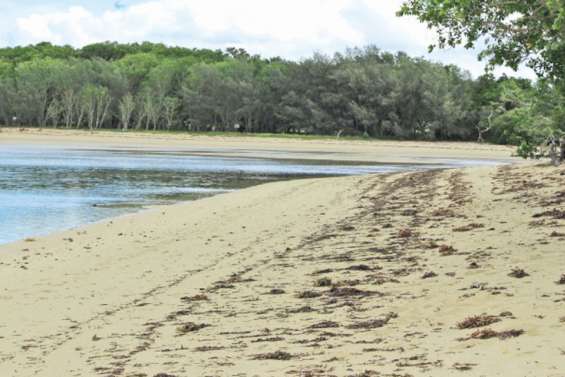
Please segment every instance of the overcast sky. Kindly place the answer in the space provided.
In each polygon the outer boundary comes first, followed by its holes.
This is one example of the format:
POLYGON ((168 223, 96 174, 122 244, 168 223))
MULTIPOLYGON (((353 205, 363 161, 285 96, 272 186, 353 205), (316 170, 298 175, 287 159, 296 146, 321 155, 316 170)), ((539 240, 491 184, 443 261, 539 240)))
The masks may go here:
MULTIPOLYGON (((423 56, 432 60, 455 64, 468 70, 475 76, 483 73, 483 64, 476 59, 477 51, 470 51, 460 48, 427 54, 427 47, 434 39, 434 34, 412 18, 399 18, 394 15, 403 0, 169 0, 0 0, 0 45, 5 46, 22 45, 46 41, 56 44, 68 44, 78 47, 91 43, 110 40, 122 42, 147 41, 190 47, 223 48, 232 46, 243 47, 251 53, 266 56, 281 56, 292 60, 310 56, 316 51, 331 54, 349 47, 373 44, 387 51, 404 51, 413 56, 423 56)), ((534 77, 529 70, 523 69, 516 75, 534 77)))

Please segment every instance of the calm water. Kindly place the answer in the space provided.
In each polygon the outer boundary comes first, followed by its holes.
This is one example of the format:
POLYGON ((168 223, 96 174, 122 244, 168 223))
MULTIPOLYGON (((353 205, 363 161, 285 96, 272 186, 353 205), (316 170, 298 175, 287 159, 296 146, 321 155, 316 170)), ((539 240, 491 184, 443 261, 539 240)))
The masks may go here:
POLYGON ((381 165, 368 166, 362 165, 321 164, 270 160, 203 157, 169 154, 145 154, 120 151, 80 151, 31 147, 1 146, 0 151, 0 244, 32 236, 41 235, 137 210, 147 206, 193 199, 239 189, 266 182, 292 179, 300 177, 330 176, 395 171, 414 168, 409 166, 381 165))

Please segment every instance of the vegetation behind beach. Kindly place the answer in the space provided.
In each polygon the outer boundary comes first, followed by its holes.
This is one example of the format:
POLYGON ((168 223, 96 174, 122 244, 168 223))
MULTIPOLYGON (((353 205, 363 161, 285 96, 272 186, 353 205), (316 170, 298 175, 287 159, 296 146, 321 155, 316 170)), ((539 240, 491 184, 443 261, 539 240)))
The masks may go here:
POLYGON ((547 80, 531 81, 523 78, 495 77, 489 73, 477 78, 455 66, 436 63, 399 53, 384 52, 373 46, 352 49, 330 57, 318 54, 298 62, 252 55, 243 49, 229 48, 225 51, 174 47, 151 43, 122 44, 107 42, 89 45, 79 49, 43 43, 22 47, 0 49, 0 123, 11 126, 189 131, 316 134, 320 135, 439 140, 484 140, 506 144, 519 144, 550 128, 560 128, 562 94, 547 80))

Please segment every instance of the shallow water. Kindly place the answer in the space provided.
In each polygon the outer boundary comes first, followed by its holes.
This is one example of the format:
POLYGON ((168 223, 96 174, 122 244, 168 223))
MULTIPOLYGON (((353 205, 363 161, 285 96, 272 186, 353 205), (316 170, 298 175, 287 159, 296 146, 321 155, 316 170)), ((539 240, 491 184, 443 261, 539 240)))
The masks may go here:
MULTIPOLYGON (((122 214, 136 211, 147 206, 195 199, 268 182, 300 178, 390 172, 417 168, 409 165, 380 165, 346 164, 335 162, 319 162, 208 157, 169 153, 144 153, 125 151, 74 150, 25 146, 2 146, 0 150, 0 244, 28 237, 41 235, 122 214)), ((462 163, 455 161, 455 165, 462 163)))

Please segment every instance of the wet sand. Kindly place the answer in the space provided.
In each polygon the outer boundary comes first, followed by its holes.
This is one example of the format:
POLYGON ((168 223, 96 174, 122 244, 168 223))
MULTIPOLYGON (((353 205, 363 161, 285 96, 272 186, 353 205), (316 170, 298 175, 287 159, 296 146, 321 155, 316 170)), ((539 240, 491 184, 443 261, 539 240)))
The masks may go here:
POLYGON ((511 157, 514 147, 484 144, 452 142, 396 141, 326 139, 304 140, 296 138, 288 138, 245 136, 212 136, 188 134, 171 134, 163 133, 153 134, 133 132, 123 133, 119 132, 99 131, 92 134, 86 131, 45 129, 41 132, 37 129, 28 129, 23 132, 13 128, 4 128, 0 134, 0 145, 16 145, 21 144, 60 147, 79 149, 125 150, 144 152, 173 153, 244 158, 286 159, 305 160, 361 162, 370 163, 392 163, 421 164, 444 163, 450 160, 467 160, 513 162, 518 160, 511 157))

